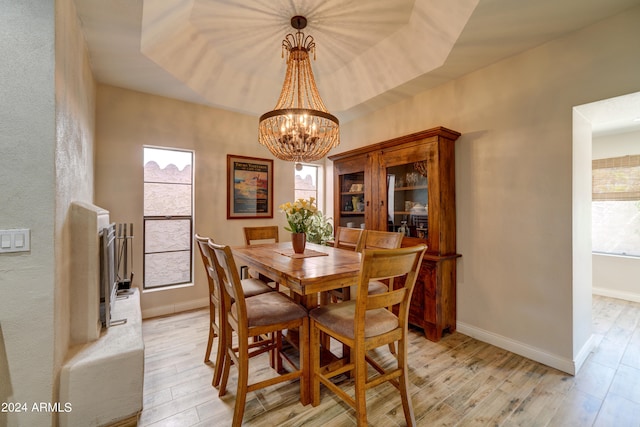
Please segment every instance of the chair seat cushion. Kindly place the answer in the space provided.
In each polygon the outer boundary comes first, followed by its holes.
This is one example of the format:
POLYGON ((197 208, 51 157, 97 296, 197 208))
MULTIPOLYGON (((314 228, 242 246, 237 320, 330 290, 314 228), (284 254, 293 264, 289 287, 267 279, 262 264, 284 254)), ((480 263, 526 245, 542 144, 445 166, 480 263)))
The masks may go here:
MULTIPOLYGON (((326 305, 309 311, 309 316, 319 323, 342 335, 353 339, 355 335, 354 332, 354 324, 356 300, 350 300, 344 302, 326 305)), ((381 308, 367 311, 365 315, 365 338, 377 336, 396 329, 399 325, 398 319, 395 315, 385 308, 381 308)))
MULTIPOLYGON (((245 299, 249 327, 262 326, 286 322, 306 317, 308 313, 306 309, 300 305, 294 302, 286 296, 278 292, 269 292, 245 299)), ((231 306, 232 316, 237 317, 236 303, 231 306)))
POLYGON ((258 279, 252 278, 242 279, 241 282, 243 290, 244 295, 246 298, 269 292, 273 291, 273 288, 269 287, 266 283, 258 279))
POLYGON ((368 294, 370 295, 374 295, 387 293, 389 289, 387 285, 379 281, 373 280, 371 280, 368 284, 368 294))

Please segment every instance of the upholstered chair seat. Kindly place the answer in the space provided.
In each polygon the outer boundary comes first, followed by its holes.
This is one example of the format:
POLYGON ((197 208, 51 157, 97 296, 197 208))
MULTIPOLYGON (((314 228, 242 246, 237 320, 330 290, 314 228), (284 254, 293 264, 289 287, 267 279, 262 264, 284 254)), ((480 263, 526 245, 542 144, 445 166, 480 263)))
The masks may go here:
MULTIPOLYGON (((246 298, 247 323, 249 327, 253 327, 269 325, 285 322, 307 316, 307 312, 302 306, 296 305, 292 305, 291 299, 282 293, 274 292, 262 295, 258 298, 246 298)), ((231 307, 231 312, 234 317, 239 318, 235 302, 231 307)))
POLYGON ((246 279, 241 279, 241 283, 245 298, 247 298, 261 294, 273 291, 274 290, 263 281, 256 278, 248 278, 246 279))
MULTIPOLYGON (((331 327, 335 332, 351 339, 355 339, 354 324, 356 305, 356 300, 350 300, 340 303, 323 306, 313 310, 310 313, 310 318, 314 319, 317 323, 331 327)), ((397 317, 384 307, 379 309, 366 311, 364 334, 365 338, 369 338, 384 334, 397 328, 399 324, 397 317)))
POLYGON ((385 293, 389 291, 389 287, 385 284, 380 281, 374 280, 373 280, 369 282, 368 287, 368 293, 371 295, 381 294, 385 293))

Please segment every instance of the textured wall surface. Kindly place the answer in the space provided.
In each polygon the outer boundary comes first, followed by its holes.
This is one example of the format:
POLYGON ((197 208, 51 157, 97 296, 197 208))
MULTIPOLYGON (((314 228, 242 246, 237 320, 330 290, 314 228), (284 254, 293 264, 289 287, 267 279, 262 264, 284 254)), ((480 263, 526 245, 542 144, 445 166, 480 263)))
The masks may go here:
POLYGON ((55 71, 56 75, 55 98, 56 127, 55 174, 55 237, 56 283, 54 297, 55 337, 54 370, 58 372, 66 354, 70 338, 70 284, 75 278, 71 276, 71 255, 74 242, 70 232, 71 227, 69 219, 71 203, 75 201, 93 203, 93 189, 95 85, 90 68, 87 50, 74 5, 73 0, 61 0, 56 2, 56 20, 55 71))
MULTIPOLYGON (((227 205, 227 154, 272 159, 271 153, 257 142, 258 118, 245 115, 108 86, 98 85, 96 108, 96 204, 110 211, 112 221, 132 223, 134 228, 133 251, 134 286, 142 288, 143 235, 143 175, 144 169, 143 146, 151 146, 194 150, 194 196, 195 202, 194 231, 213 238, 218 242, 234 245, 244 244, 243 226, 276 225, 281 227, 281 241, 290 239, 283 229, 286 223, 285 216, 277 211, 279 204, 293 200, 294 168, 292 163, 274 160, 274 219, 226 219, 227 205)), ((147 317, 181 311, 207 305, 207 280, 198 253, 194 255, 194 286, 141 292, 142 316, 147 317)))
MULTIPOLYGON (((54 364, 54 231, 55 181, 54 158, 55 136, 54 85, 54 2, 24 2, 2 1, 0 17, 0 52, 4 58, 0 73, 0 135, 1 152, 0 159, 0 224, 2 228, 29 228, 31 232, 31 252, 0 255, 0 326, 1 330, 0 357, 0 402, 51 402, 55 379, 54 364)), ((48 413, 29 413, 25 414, 0 412, 0 425, 20 425, 43 426, 50 425, 52 415, 48 413)))
MULTIPOLYGON (((0 68, 1 132, 0 180, 2 187, 0 222, 1 228, 29 228, 31 232, 31 252, 0 256, 1 283, 0 312, 0 401, 52 404, 56 402, 58 374, 69 344, 69 238, 66 217, 71 200, 91 201, 93 194, 93 111, 94 85, 72 0, 62 0, 55 2, 24 2, 4 1, 0 3, 0 51, 5 59, 4 66, 0 68)), ((0 413, 0 425, 49 426, 56 416, 53 412, 31 412, 24 413, 0 413)))
MULTIPOLYGON (((579 310, 580 316, 573 317, 575 294, 591 295, 590 283, 573 283, 574 221, 572 203, 572 110, 574 106, 637 91, 640 86, 640 56, 627 54, 634 40, 640 38, 640 7, 493 65, 342 126, 342 150, 441 125, 463 133, 456 143, 457 250, 463 256, 458 262, 458 323, 467 326, 467 332, 475 331, 497 339, 501 344, 512 343, 520 350, 532 349, 538 357, 548 357, 561 364, 570 364, 575 355, 574 344, 579 349, 589 337, 591 309, 579 310)), ((591 269, 590 261, 582 267, 591 269)))

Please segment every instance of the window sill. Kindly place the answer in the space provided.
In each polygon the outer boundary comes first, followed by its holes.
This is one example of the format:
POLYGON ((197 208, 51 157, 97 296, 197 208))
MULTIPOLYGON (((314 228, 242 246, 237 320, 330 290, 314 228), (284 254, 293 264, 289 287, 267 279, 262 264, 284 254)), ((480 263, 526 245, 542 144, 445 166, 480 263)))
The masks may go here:
POLYGON ((592 252, 592 255, 607 257, 623 258, 634 259, 640 259, 640 256, 634 255, 622 254, 618 254, 599 252, 592 252))
POLYGON ((173 285, 157 287, 144 289, 143 288, 142 293, 151 293, 169 290, 173 290, 178 289, 192 287, 194 286, 194 283, 184 283, 186 284, 173 285))

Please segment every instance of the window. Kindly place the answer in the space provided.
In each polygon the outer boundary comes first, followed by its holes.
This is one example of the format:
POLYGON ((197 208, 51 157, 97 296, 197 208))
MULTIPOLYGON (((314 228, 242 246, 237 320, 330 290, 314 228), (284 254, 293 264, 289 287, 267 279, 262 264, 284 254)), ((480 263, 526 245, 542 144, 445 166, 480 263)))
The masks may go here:
MULTIPOLYGON (((301 198, 306 199, 313 197, 316 199, 316 203, 320 203, 320 200, 318 192, 318 184, 319 166, 315 165, 297 163, 295 171, 294 200, 297 200, 301 198)), ((316 205, 320 208, 320 204, 316 205)))
POLYGON ((592 221, 593 225, 592 234, 594 252, 622 255, 640 256, 640 154, 620 157, 592 160, 592 221))
POLYGON ((144 290, 182 284, 192 283, 192 251, 193 174, 192 170, 193 160, 193 153, 189 151, 144 147, 144 253, 143 284, 144 290))

